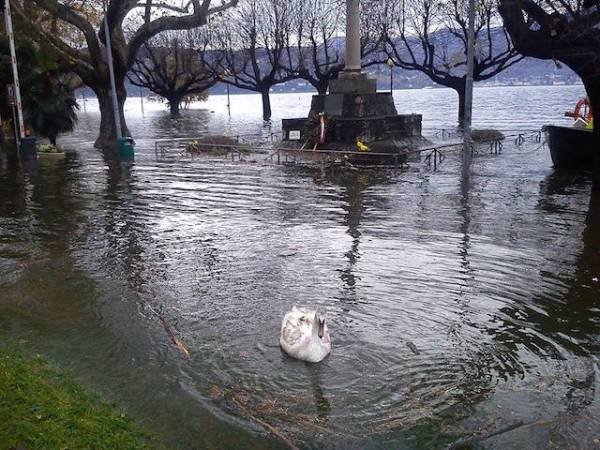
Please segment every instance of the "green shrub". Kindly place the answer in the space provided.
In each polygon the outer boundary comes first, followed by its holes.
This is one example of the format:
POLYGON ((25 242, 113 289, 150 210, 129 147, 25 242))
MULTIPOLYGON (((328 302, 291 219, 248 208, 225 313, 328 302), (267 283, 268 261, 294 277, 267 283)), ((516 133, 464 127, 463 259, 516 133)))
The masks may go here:
POLYGON ((55 146, 51 144, 38 144, 37 149, 38 153, 61 153, 61 151, 55 146))

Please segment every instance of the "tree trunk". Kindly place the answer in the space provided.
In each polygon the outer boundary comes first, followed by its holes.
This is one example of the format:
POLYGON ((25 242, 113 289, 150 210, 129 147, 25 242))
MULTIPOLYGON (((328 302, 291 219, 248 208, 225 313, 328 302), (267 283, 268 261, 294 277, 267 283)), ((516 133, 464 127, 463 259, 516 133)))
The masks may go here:
POLYGON ((171 118, 176 118, 180 116, 180 108, 181 98, 176 96, 168 99, 169 103, 170 112, 171 118))
POLYGON ((327 93, 329 83, 329 79, 325 79, 327 80, 320 80, 318 84, 315 86, 319 95, 326 95, 327 93))
MULTIPOLYGON (((104 149, 116 149, 116 132, 114 124, 112 96, 110 87, 92 87, 98 99, 101 118, 100 133, 94 145, 95 148, 104 149)), ((124 85, 124 79, 116 80, 117 86, 117 92, 118 106, 121 126, 122 136, 131 136, 127 127, 124 116, 124 105, 127 94, 124 85)))
POLYGON ((263 120, 268 121, 266 120, 270 120, 272 114, 270 100, 269 91, 268 87, 266 90, 261 91, 262 102, 263 116, 263 120))
POLYGON ((466 77, 460 78, 455 76, 444 79, 437 78, 432 78, 432 81, 449 88, 453 89, 457 93, 458 99, 458 128, 464 129, 465 100, 466 86, 466 77))
POLYGON ((600 196, 600 80, 595 77, 591 77, 588 79, 584 79, 584 84, 592 106, 592 110, 594 114, 594 164, 592 180, 592 194, 600 196))
POLYGON ((57 135, 53 135, 48 137, 51 144, 56 147, 57 137, 57 135))

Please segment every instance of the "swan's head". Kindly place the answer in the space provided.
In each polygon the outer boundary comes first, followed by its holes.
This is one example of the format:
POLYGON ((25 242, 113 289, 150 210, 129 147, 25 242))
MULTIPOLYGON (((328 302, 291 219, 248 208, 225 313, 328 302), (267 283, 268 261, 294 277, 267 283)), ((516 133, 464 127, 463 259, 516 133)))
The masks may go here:
POLYGON ((318 307, 315 313, 315 324, 317 325, 318 329, 318 336, 321 340, 323 338, 325 331, 325 318, 326 320, 325 313, 323 309, 324 308, 318 307))

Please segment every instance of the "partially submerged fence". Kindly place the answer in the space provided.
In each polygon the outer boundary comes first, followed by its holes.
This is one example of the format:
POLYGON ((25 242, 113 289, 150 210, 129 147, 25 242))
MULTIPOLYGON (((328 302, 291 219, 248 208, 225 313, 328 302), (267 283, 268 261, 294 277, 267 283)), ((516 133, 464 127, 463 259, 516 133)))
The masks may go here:
MULTIPOLYGON (((173 153, 178 154, 184 154, 191 143, 195 142, 199 142, 213 135, 210 133, 203 134, 191 137, 180 138, 160 139, 155 141, 155 154, 157 158, 164 158, 173 153)), ((263 146, 273 143, 279 139, 280 133, 268 132, 266 133, 258 133, 229 135, 226 137, 235 139, 240 147, 245 146, 263 146)), ((203 142, 203 146, 212 145, 203 142)), ((219 146, 219 144, 211 144, 214 146, 219 146)))
MULTIPOLYGON (((436 170, 450 152, 463 151, 463 141, 441 143, 414 149, 407 149, 392 153, 351 150, 345 150, 337 148, 320 148, 290 147, 278 140, 278 133, 251 134, 227 136, 235 139, 236 143, 219 143, 203 142, 209 135, 187 138, 164 139, 155 141, 156 158, 164 158, 173 152, 180 155, 185 155, 190 144, 197 143, 209 154, 217 154, 232 161, 246 161, 249 154, 253 154, 252 162, 302 166, 322 169, 340 166, 357 171, 359 166, 352 161, 367 156, 372 159, 381 159, 375 164, 360 163, 360 168, 399 168, 404 166, 411 157, 419 159, 436 170), (265 155, 257 158, 257 154, 265 155)), ((480 154, 489 146, 489 154, 498 154, 502 152, 505 140, 512 139, 517 147, 529 140, 542 144, 542 132, 538 130, 529 130, 506 135, 501 138, 495 138, 476 142, 473 153, 480 154)), ((448 130, 438 130, 435 135, 450 136, 448 130)))

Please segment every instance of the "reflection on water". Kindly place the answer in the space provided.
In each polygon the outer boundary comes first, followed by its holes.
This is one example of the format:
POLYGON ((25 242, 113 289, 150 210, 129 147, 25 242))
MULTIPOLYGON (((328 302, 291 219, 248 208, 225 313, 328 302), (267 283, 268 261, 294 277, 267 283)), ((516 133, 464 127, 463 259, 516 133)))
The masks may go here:
MULTIPOLYGON (((588 178, 554 174, 546 152, 506 145, 503 155, 475 157, 470 179, 461 178, 460 159, 450 156, 436 173, 419 164, 404 172, 349 172, 330 177, 271 165, 232 163, 218 159, 154 159, 152 138, 196 133, 217 127, 211 110, 193 112, 175 124, 156 111, 130 121, 138 142, 136 162, 123 165, 92 150, 95 116, 83 116, 78 134, 62 141, 73 150, 64 161, 40 161, 24 168, 5 158, 0 165, 0 330, 1 339, 25 340, 28 346, 69 367, 85 383, 124 403, 162 436, 168 445, 184 448, 259 448, 280 446, 256 424, 261 419, 307 447, 358 448, 442 448, 454 435, 509 425, 518 420, 535 424, 485 441, 486 449, 587 447, 597 435, 600 399, 597 392, 600 313, 598 302, 600 204, 590 199, 588 178), (289 359, 277 346, 281 318, 294 304, 326 307, 333 340, 332 356, 316 366, 289 359), (191 351, 189 363, 174 347, 155 313, 159 313, 191 351)), ((246 129, 263 127, 250 121, 246 129)))

